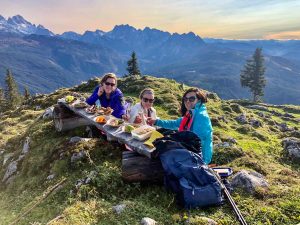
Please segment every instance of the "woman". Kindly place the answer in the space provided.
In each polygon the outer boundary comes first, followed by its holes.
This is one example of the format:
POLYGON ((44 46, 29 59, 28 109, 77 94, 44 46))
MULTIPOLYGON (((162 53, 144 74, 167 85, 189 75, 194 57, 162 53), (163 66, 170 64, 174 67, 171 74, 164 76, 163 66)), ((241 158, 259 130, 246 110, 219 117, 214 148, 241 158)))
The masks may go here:
POLYGON ((131 123, 135 123, 140 124, 138 123, 146 124, 147 120, 147 118, 152 118, 150 119, 156 120, 156 111, 153 107, 154 99, 154 90, 149 88, 145 88, 147 89, 142 90, 139 96, 140 100, 140 103, 138 103, 132 107, 130 113, 129 118, 129 122, 131 123))
POLYGON ((123 95, 121 91, 117 88, 117 78, 115 74, 113 73, 106 73, 101 80, 100 85, 95 89, 93 93, 86 101, 89 105, 93 105, 98 100, 99 100, 102 107, 109 107, 113 109, 112 115, 116 117, 117 118, 122 118, 122 115, 126 114, 125 113, 125 109, 123 99, 123 95))
POLYGON ((188 130, 193 132, 201 139, 202 153, 203 161, 208 165, 211 161, 213 151, 212 136, 212 127, 210 119, 207 113, 205 103, 207 102, 207 98, 204 92, 199 90, 198 88, 190 88, 183 94, 181 109, 182 117, 175 120, 159 120, 161 119, 154 120, 148 119, 148 122, 164 128, 182 131, 188 130))

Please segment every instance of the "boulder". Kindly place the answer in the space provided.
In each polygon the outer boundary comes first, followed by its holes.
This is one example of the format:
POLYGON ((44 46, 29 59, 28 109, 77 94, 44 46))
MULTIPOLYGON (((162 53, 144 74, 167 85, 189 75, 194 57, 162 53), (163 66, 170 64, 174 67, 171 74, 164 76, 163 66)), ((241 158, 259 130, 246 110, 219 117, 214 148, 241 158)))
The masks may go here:
POLYGON ((14 174, 17 170, 17 166, 18 162, 16 161, 12 161, 8 166, 4 176, 2 180, 3 183, 5 181, 14 174))
POLYGON ((82 138, 78 136, 75 136, 71 138, 69 142, 70 143, 75 143, 82 142, 80 141, 86 142, 92 139, 90 138, 82 138))
POLYGON ((156 221, 148 217, 144 217, 143 219, 142 217, 141 224, 144 225, 155 225, 158 223, 156 221))
POLYGON ((120 204, 118 205, 112 207, 112 208, 115 213, 119 215, 123 212, 126 207, 126 205, 124 204, 120 204))
POLYGON ((43 114, 42 117, 44 119, 52 119, 53 117, 53 113, 54 107, 52 106, 48 108, 47 108, 43 114))
POLYGON ((26 155, 29 151, 30 137, 26 137, 23 147, 22 152, 21 153, 25 155, 25 153, 26 155))
POLYGON ((278 124, 279 130, 283 132, 290 131, 294 131, 294 128, 292 128, 288 127, 286 123, 280 123, 282 124, 278 124))
POLYGON ((5 165, 8 160, 12 157, 13 157, 14 154, 12 153, 8 153, 4 155, 3 165, 5 165))
POLYGON ((233 188, 242 188, 247 192, 251 193, 252 195, 255 191, 255 190, 257 187, 268 188, 269 185, 268 184, 263 175, 259 173, 252 171, 242 170, 233 176, 231 184, 233 188))
POLYGON ((239 123, 246 124, 247 123, 247 119, 245 114, 242 114, 240 115, 235 118, 239 123))
POLYGON ((82 159, 86 157, 86 152, 83 150, 81 150, 81 151, 77 153, 78 152, 74 153, 73 154, 71 157, 71 163, 73 163, 82 159))
POLYGON ((283 139, 282 144, 285 151, 287 151, 288 155, 294 160, 300 160, 300 139, 292 137, 287 138, 283 139))
POLYGON ((295 116, 291 115, 293 114, 286 113, 282 116, 290 118, 295 118, 295 116))
POLYGON ((258 116, 261 118, 265 118, 266 117, 265 113, 262 112, 258 112, 258 116))
POLYGON ((217 225, 218 223, 212 219, 208 218, 209 217, 196 216, 191 218, 190 217, 188 224, 195 225, 199 224, 212 225, 217 225))
POLYGON ((48 178, 45 179, 49 180, 52 180, 55 176, 55 174, 52 174, 46 177, 48 178))
POLYGON ((254 119, 251 119, 250 122, 251 126, 254 127, 262 127, 262 122, 258 120, 254 119))

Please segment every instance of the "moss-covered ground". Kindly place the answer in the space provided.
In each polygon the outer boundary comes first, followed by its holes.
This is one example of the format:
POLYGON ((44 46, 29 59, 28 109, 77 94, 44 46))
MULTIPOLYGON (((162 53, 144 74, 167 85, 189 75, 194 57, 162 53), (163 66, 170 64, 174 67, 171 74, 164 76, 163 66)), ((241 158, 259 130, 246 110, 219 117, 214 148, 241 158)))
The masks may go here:
MULTIPOLYGON (((132 184, 124 183, 121 178, 121 161, 122 149, 118 144, 107 142, 104 137, 94 138, 88 142, 81 142, 74 144, 69 143, 70 138, 74 136, 86 136, 85 128, 77 128, 71 131, 60 133, 56 132, 52 120, 39 118, 46 108, 55 104, 58 98, 75 91, 87 96, 97 84, 100 79, 93 79, 89 81, 71 89, 60 89, 49 95, 43 95, 36 97, 27 105, 16 110, 3 113, 0 117, 0 148, 2 152, 0 156, 0 224, 10 224, 17 220, 16 224, 140 224, 142 217, 150 217, 154 219, 160 224, 185 224, 187 219, 192 224, 205 224, 199 217, 204 216, 214 219, 218 224, 227 225, 238 224, 231 207, 227 204, 217 207, 212 207, 187 211, 177 207, 173 195, 166 192, 162 186, 157 184, 132 184), (8 184, 2 180, 8 164, 19 157, 26 137, 30 137, 30 149, 28 154, 19 161, 17 172, 14 177, 8 184), (71 164, 71 155, 82 150, 88 151, 88 157, 84 160, 71 164), (127 205, 124 212, 119 215, 113 212, 112 206, 122 203, 127 205), (76 181, 86 177, 90 178, 91 182, 76 189, 76 181), (63 179, 64 183, 50 193, 49 190, 63 179), (12 156, 3 164, 4 157, 10 154, 12 156), (54 179, 46 179, 51 174, 55 174, 54 179)), ((213 163, 231 166, 235 172, 244 169, 257 171, 265 176, 270 185, 269 189, 256 189, 254 196, 237 189, 232 195, 248 224, 258 225, 283 224, 291 225, 300 223, 300 164, 291 160, 284 151, 281 142, 282 138, 296 135, 291 132, 282 132, 276 127, 276 123, 285 123, 299 131, 300 106, 277 106, 261 104, 269 110, 263 111, 247 108, 253 103, 242 101, 224 101, 217 98, 210 98, 207 107, 214 126, 214 136, 215 144, 228 141, 233 137, 237 143, 229 147, 215 147, 214 152, 213 163), (262 126, 256 128, 247 124, 241 124, 234 119, 243 112, 248 119, 255 119, 261 121, 262 126), (296 117, 288 120, 281 114, 288 113, 296 117), (276 111, 282 115, 276 116, 270 111, 276 111), (262 111, 265 116, 261 116, 262 111)), ((146 76, 141 78, 134 77, 119 80, 119 87, 127 96, 131 96, 137 101, 138 93, 145 87, 152 87, 156 93, 156 99, 155 106, 161 118, 177 118, 181 95, 187 87, 170 80, 146 76)))

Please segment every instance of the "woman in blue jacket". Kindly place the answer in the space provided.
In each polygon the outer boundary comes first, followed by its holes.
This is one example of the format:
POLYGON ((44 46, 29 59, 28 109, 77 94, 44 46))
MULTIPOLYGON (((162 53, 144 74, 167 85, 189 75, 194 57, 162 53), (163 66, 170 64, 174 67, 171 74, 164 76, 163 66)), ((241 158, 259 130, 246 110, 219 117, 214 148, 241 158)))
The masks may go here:
POLYGON ((115 74, 113 73, 108 73, 103 76, 100 83, 100 86, 96 87, 96 88, 93 93, 86 101, 89 105, 93 105, 98 100, 99 100, 102 107, 109 107, 113 109, 112 115, 116 117, 117 118, 121 118, 123 117, 121 116, 125 114, 125 109, 124 105, 123 94, 117 87, 117 78, 115 74))
POLYGON ((201 139, 202 153, 203 161, 208 165, 211 161, 213 151, 212 136, 212 131, 213 131, 210 119, 207 112, 205 104, 203 104, 207 102, 207 98, 205 93, 197 88, 190 88, 183 94, 181 109, 182 117, 175 120, 159 120, 161 119, 153 120, 149 119, 148 123, 156 125, 163 128, 175 130, 182 131, 188 130, 193 132, 201 139))

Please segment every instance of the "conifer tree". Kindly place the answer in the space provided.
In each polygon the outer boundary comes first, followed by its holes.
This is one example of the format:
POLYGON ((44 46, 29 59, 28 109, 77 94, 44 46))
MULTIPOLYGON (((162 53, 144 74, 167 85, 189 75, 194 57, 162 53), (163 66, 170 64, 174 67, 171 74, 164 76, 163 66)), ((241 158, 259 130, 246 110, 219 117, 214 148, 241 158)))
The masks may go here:
POLYGON ((253 58, 248 59, 245 65, 244 64, 244 68, 241 72, 240 77, 241 86, 244 87, 248 87, 252 93, 254 102, 258 102, 264 94, 264 89, 266 85, 266 81, 264 75, 265 71, 264 62, 264 58, 262 54, 262 50, 261 48, 257 48, 254 53, 252 57, 253 58))
POLYGON ((133 75, 137 75, 140 76, 141 74, 140 70, 139 70, 136 54, 135 52, 132 52, 130 60, 127 63, 127 70, 129 74, 127 75, 129 76, 133 75))
POLYGON ((18 88, 12 73, 8 68, 7 71, 5 81, 6 85, 5 94, 5 98, 7 102, 7 108, 9 109, 13 109, 20 105, 21 101, 21 96, 20 96, 18 88))
POLYGON ((29 90, 27 86, 24 88, 24 97, 23 95, 24 101, 27 101, 30 97, 31 96, 29 90))
POLYGON ((6 102, 4 94, 4 91, 1 87, 0 90, 0 112, 3 112, 5 110, 6 106, 6 102))

